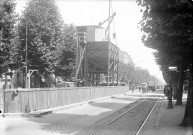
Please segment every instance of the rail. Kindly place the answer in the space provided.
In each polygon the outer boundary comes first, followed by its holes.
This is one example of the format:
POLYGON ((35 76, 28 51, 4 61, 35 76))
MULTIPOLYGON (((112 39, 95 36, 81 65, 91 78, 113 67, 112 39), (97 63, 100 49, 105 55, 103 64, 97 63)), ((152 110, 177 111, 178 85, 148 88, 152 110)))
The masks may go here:
MULTIPOLYGON (((126 117, 125 115, 130 112, 130 111, 135 109, 141 104, 144 102, 148 101, 147 100, 143 100, 139 102, 137 104, 137 101, 135 105, 124 112, 122 113, 118 116, 112 119, 112 120, 105 124, 100 127, 88 135, 94 135, 100 133, 102 130, 103 132, 103 129, 109 126, 113 123, 117 122, 121 117, 126 117)), ((159 101, 159 98, 158 98, 154 105, 152 106, 154 107, 151 107, 150 111, 149 111, 147 116, 145 116, 145 118, 143 122, 141 124, 137 130, 135 130, 133 134, 138 135, 140 135, 138 134, 142 131, 141 130, 145 124, 149 117, 153 111, 155 107, 159 101)))

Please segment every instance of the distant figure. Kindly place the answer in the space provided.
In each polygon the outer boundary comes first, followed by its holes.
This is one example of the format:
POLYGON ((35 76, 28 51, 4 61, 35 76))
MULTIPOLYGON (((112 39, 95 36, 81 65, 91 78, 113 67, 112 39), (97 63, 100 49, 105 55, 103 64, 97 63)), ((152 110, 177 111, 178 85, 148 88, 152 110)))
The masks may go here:
POLYGON ((168 109, 173 108, 172 101, 173 90, 171 86, 169 85, 167 85, 166 89, 166 93, 168 100, 168 108, 167 106, 168 109))
POLYGON ((142 87, 142 93, 146 93, 146 88, 144 87, 142 87))
POLYGON ((142 85, 142 93, 146 93, 147 89, 147 85, 148 84, 144 83, 142 85))
POLYGON ((139 88, 139 93, 141 91, 141 87, 139 85, 138 90, 139 88))
POLYGON ((3 90, 7 89, 6 88, 6 84, 4 82, 3 86, 3 90))
POLYGON ((188 90, 188 84, 184 84, 183 89, 185 92, 186 94, 188 90))
POLYGON ((167 96, 167 85, 165 85, 164 88, 164 95, 167 96))
POLYGON ((132 94, 134 91, 134 86, 131 86, 132 94))

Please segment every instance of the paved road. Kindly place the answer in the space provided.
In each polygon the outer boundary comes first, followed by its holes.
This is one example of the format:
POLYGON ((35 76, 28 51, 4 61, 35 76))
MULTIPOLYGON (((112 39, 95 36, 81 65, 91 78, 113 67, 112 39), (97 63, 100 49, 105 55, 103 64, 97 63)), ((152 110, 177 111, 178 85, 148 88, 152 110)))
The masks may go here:
POLYGON ((113 98, 99 101, 95 103, 90 104, 86 104, 66 110, 56 112, 52 114, 47 115, 40 117, 26 117, 28 118, 20 117, 11 117, 1 118, 1 126, 2 132, 1 130, 1 135, 19 135, 17 134, 24 135, 73 135, 78 134, 80 130, 81 131, 86 127, 88 127, 97 121, 98 121, 110 115, 124 107, 128 105, 129 104, 131 104, 136 100, 142 97, 142 94, 136 91, 137 92, 130 93, 127 95, 123 95, 113 98))

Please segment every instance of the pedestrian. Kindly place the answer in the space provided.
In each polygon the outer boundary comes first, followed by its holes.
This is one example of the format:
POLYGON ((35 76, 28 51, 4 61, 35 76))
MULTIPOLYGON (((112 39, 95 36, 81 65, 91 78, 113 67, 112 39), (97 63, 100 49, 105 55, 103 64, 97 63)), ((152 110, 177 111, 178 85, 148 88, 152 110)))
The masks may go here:
POLYGON ((164 94, 167 98, 168 96, 168 87, 167 89, 168 85, 165 85, 164 88, 164 94))
POLYGON ((185 87, 183 88, 184 90, 186 94, 188 90, 188 84, 186 84, 182 87, 185 87))
POLYGON ((139 93, 141 91, 141 87, 139 85, 138 90, 139 88, 139 93))
POLYGON ((173 108, 172 101, 173 90, 171 86, 172 85, 169 85, 166 87, 167 91, 166 89, 168 101, 168 108, 167 106, 168 109, 173 108))
POLYGON ((134 90, 134 86, 131 86, 132 92, 133 94, 134 90))

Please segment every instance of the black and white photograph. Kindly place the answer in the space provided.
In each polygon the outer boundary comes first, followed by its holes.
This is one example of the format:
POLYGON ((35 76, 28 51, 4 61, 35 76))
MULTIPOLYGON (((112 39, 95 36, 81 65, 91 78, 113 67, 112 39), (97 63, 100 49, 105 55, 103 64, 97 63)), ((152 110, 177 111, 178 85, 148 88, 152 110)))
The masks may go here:
POLYGON ((0 134, 3 135, 193 135, 193 62, 193 0, 0 0, 0 134))

